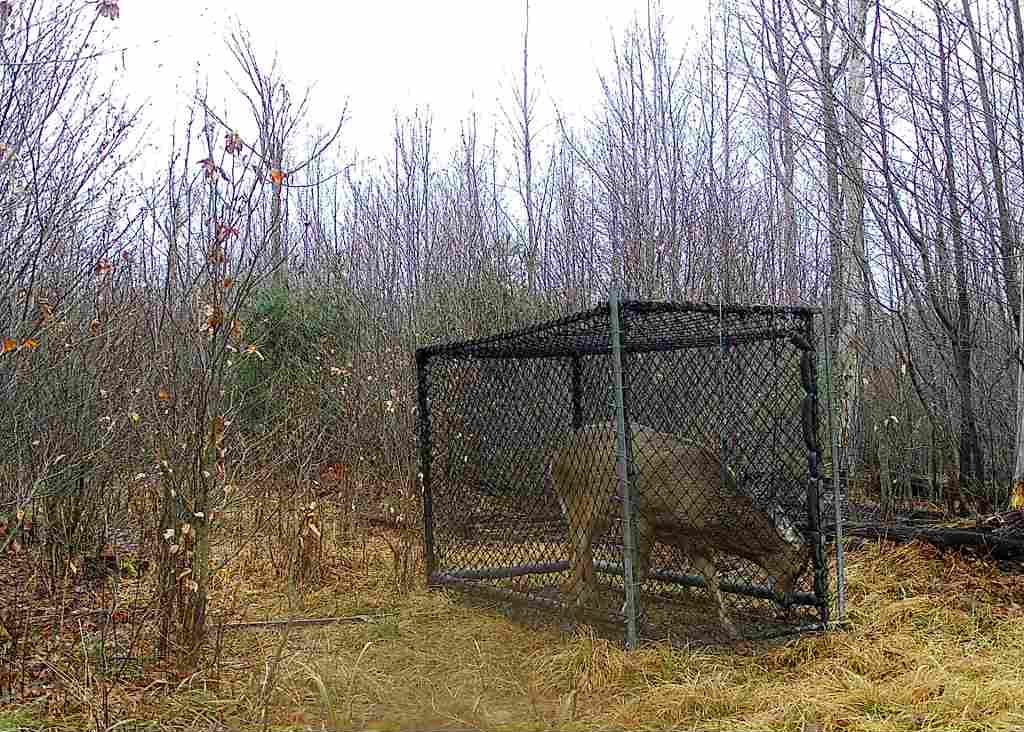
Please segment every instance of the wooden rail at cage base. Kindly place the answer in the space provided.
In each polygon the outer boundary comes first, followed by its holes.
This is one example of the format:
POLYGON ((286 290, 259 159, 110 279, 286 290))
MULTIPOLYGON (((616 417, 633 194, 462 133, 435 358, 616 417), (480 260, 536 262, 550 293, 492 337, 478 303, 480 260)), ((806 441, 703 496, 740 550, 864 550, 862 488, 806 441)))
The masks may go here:
MULTIPOLYGON (((553 574, 567 571, 572 567, 568 561, 546 563, 518 565, 483 569, 468 569, 447 571, 433 575, 430 580, 430 584, 439 586, 463 581, 505 579, 536 574, 553 574)), ((707 587, 703 577, 665 570, 652 570, 647 574, 647 579, 674 585, 698 588, 707 587)), ((719 587, 722 592, 768 600, 776 600, 776 595, 766 588, 745 584, 725 582, 719 582, 719 587)), ((819 608, 828 602, 819 598, 813 593, 801 592, 790 594, 790 604, 795 606, 814 607, 819 608)), ((624 576, 624 571, 622 565, 602 560, 595 560, 594 571, 609 575, 624 576)))

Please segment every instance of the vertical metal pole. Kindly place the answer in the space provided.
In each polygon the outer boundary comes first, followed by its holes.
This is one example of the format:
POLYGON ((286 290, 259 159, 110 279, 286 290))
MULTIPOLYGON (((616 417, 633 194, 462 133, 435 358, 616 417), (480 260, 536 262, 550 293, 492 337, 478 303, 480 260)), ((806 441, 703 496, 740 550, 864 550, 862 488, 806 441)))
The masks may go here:
POLYGON ((836 611, 836 622, 842 622, 845 617, 845 576, 843 534, 843 520, 840 490, 839 472, 840 466, 838 442, 834 424, 834 403, 831 356, 831 295, 822 307, 825 366, 825 378, 827 394, 828 426, 831 452, 833 499, 835 514, 836 576, 836 590, 837 594, 836 611))
POLYGON ((579 429, 582 425, 583 421, 582 406, 582 375, 581 360, 580 356, 572 356, 572 424, 574 429, 579 429))
POLYGON ((821 476, 822 450, 818 436, 820 422, 817 377, 817 361, 814 346, 813 315, 809 315, 804 318, 804 333, 809 350, 805 351, 801 358, 806 360, 808 381, 805 398, 807 411, 810 416, 809 423, 804 426, 807 431, 805 438, 809 450, 808 459, 809 466, 808 505, 809 532, 814 541, 813 558, 815 573, 815 596, 821 603, 819 610, 821 623, 828 624, 830 611, 828 601, 828 568, 824 548, 824 537, 822 531, 821 500, 823 481, 821 476))
POLYGON ((822 625, 828 624, 830 613, 828 587, 828 568, 824 548, 824 538, 821 528, 821 501, 823 482, 821 475, 822 449, 819 438, 819 398, 816 350, 814 344, 813 315, 805 314, 800 317, 803 325, 802 342, 797 344, 801 351, 801 379, 805 393, 802 410, 803 416, 804 441, 807 451, 808 469, 807 502, 808 533, 813 542, 814 596, 819 602, 818 608, 822 625))
POLYGON ((617 471, 623 507, 624 529, 624 545, 623 556, 626 610, 626 646, 631 650, 638 646, 638 594, 635 575, 637 552, 634 500, 632 492, 632 437, 626 409, 625 382, 623 371, 620 313, 620 299, 618 289, 613 285, 609 298, 612 350, 612 359, 617 441, 617 471))
POLYGON ((808 533, 813 537, 814 591, 816 599, 820 602, 819 609, 820 620, 823 624, 827 624, 829 619, 828 593, 828 569, 824 549, 824 538, 821 529, 821 514, 820 507, 822 478, 813 475, 808 485, 808 533))
POLYGON ((420 478, 422 483, 425 567, 427 584, 430 584, 436 568, 433 513, 431 485, 432 439, 428 397, 429 383, 428 359, 422 351, 416 352, 417 379, 417 414, 419 445, 420 478))

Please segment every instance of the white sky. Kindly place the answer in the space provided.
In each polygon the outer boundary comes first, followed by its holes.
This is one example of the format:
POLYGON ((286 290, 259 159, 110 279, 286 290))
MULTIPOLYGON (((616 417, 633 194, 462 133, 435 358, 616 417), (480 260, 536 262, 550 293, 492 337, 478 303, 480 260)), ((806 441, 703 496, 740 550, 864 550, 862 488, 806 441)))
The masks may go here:
MULTIPOLYGON (((222 108, 234 96, 230 109, 242 112, 227 74, 240 78, 225 50, 225 34, 238 17, 250 32, 260 64, 267 69, 276 51, 294 99, 311 83, 311 123, 329 126, 348 100, 348 120, 341 135, 344 150, 358 149, 361 158, 387 153, 394 113, 411 114, 417 106, 429 106, 434 118, 435 149, 446 157, 461 122, 475 109, 485 136, 502 104, 512 110, 511 84, 520 82, 524 0, 372 0, 368 2, 201 0, 120 0, 121 13, 109 42, 112 47, 128 47, 122 58, 117 53, 107 59, 119 72, 118 90, 135 102, 148 102, 145 120, 155 125, 150 141, 165 150, 173 117, 181 118, 194 86, 197 70, 209 79, 212 102, 222 108)), ((541 92, 537 111, 550 120, 552 100, 570 115, 589 114, 599 97, 597 69, 609 70, 612 34, 618 38, 635 13, 645 20, 647 0, 532 0, 530 10, 530 44, 531 84, 541 92)), ((676 53, 693 46, 705 17, 707 0, 669 0, 664 4, 671 47, 676 53)), ((239 130, 247 130, 244 117, 239 130)))

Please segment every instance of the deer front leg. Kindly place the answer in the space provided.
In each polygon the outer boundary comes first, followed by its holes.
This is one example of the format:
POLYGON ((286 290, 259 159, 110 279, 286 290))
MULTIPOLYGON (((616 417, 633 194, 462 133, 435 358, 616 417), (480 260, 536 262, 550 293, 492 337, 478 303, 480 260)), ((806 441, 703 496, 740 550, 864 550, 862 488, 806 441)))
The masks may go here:
POLYGON ((729 637, 734 639, 739 638, 739 634, 727 614, 723 597, 719 585, 715 564, 709 556, 696 553, 691 558, 693 564, 703 577, 707 587, 716 604, 720 622, 729 637))
POLYGON ((583 579, 583 591, 579 597, 578 604, 586 604, 597 593, 597 582, 594 568, 593 547, 594 526, 589 524, 579 544, 580 563, 583 579))
MULTIPOLYGON (((637 563, 633 570, 638 592, 649 574, 651 557, 655 540, 654 529, 647 520, 641 514, 637 521, 637 563)), ((620 611, 624 616, 627 610, 625 601, 620 611)))

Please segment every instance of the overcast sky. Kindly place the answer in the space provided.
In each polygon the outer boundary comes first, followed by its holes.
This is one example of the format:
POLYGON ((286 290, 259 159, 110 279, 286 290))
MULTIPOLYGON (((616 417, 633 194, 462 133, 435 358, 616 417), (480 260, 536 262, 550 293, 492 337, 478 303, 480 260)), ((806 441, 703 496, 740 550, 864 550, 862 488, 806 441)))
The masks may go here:
MULTIPOLYGON (((194 87, 197 70, 209 79, 212 101, 240 113, 228 74, 239 76, 225 50, 224 36, 238 18, 250 32, 260 62, 268 67, 275 53, 295 96, 312 83, 311 116, 313 124, 330 125, 348 101, 348 115, 342 138, 345 150, 358 149, 362 158, 387 152, 394 113, 411 114, 418 105, 431 107, 440 151, 447 152, 461 121, 474 109, 487 130, 492 126, 501 102, 511 109, 510 84, 515 83, 521 64, 524 1, 518 0, 376 0, 365 2, 222 0, 215 3, 204 0, 120 0, 121 14, 109 43, 129 49, 108 59, 118 72, 120 90, 136 102, 148 102, 147 120, 155 124, 152 141, 164 148, 174 115, 181 117, 194 87)), ((647 0, 532 0, 530 6, 530 63, 540 96, 539 111, 549 120, 552 99, 567 113, 588 114, 598 98, 597 68, 609 69, 612 34, 618 37, 634 15, 646 19, 647 0)), ((679 0, 665 3, 671 47, 676 51, 693 46, 704 21, 707 0, 679 0)))

